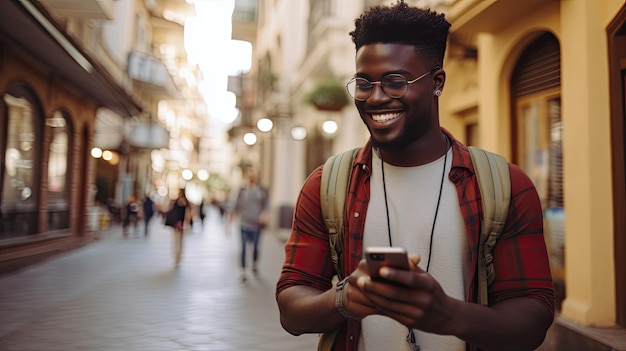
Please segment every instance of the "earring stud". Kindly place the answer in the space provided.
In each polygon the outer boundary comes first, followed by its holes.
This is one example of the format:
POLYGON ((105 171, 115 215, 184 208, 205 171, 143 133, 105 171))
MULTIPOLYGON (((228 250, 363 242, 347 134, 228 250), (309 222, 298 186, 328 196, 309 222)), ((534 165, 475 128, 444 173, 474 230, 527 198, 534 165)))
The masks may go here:
POLYGON ((435 89, 435 94, 438 98, 439 97, 442 95, 442 91, 438 89, 436 91, 435 89))

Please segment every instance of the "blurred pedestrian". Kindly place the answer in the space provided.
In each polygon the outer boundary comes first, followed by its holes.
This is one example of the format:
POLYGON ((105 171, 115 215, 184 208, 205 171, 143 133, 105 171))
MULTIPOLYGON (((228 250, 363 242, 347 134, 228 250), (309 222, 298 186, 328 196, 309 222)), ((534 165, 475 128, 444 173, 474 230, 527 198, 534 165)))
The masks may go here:
POLYGON ((148 234, 149 223, 153 216, 155 212, 155 204, 149 194, 147 194, 143 202, 143 213, 145 226, 144 230, 144 234, 147 238, 148 234))
MULTIPOLYGON (((232 212, 239 215, 240 228, 241 234, 241 278, 244 283, 246 280, 246 249, 248 241, 253 244, 253 255, 252 270, 255 275, 257 272, 257 263, 259 256, 259 242, 262 229, 266 226, 268 219, 268 208, 269 202, 267 189, 259 184, 258 173, 256 169, 252 168, 246 168, 244 175, 246 180, 244 185, 239 190, 235 205, 232 212)), ((232 214, 230 214, 231 221, 232 223, 232 214)))
POLYGON ((165 225, 174 228, 174 245, 173 249, 174 253, 174 262, 177 266, 181 261, 184 230, 185 226, 190 224, 191 214, 189 201, 186 197, 184 189, 181 189, 177 199, 172 204, 166 215, 165 225))
POLYGON ((116 203, 114 199, 108 197, 107 202, 107 208, 114 222, 119 223, 121 220, 121 210, 119 204, 116 203))
POLYGON ((198 209, 198 214, 201 220, 201 225, 203 229, 204 226, 204 220, 206 216, 206 211, 207 211, 205 202, 203 197, 198 209))
POLYGON ((139 205, 136 200, 135 196, 130 196, 126 203, 124 216, 123 227, 123 235, 126 237, 129 233, 129 229, 132 225, 133 229, 133 234, 137 234, 137 227, 139 215, 139 205))

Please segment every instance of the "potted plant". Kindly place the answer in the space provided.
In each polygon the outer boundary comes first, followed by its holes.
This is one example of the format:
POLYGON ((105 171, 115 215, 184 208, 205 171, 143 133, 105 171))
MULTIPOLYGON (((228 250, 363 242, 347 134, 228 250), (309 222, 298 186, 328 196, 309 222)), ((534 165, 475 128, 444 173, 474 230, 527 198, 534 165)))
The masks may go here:
POLYGON ((345 107, 350 101, 344 85, 336 79, 330 78, 324 79, 317 82, 313 89, 306 97, 307 102, 315 106, 318 110, 331 111, 339 111, 345 107))

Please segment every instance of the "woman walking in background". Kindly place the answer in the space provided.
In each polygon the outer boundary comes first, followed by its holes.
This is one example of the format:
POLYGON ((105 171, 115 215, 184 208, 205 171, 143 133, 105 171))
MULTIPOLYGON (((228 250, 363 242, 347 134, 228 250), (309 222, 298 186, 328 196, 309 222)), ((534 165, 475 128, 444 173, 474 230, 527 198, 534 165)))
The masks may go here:
POLYGON ((151 194, 147 194, 143 202, 143 214, 145 226, 144 227, 144 236, 148 237, 148 233, 149 223, 154 214, 155 210, 155 204, 150 195, 151 194))
POLYGON ((189 224, 190 218, 190 205, 185 194, 185 189, 181 189, 177 198, 174 202, 170 210, 167 212, 166 217, 165 225, 172 227, 174 230, 174 261, 177 266, 180 262, 182 253, 184 227, 189 224))

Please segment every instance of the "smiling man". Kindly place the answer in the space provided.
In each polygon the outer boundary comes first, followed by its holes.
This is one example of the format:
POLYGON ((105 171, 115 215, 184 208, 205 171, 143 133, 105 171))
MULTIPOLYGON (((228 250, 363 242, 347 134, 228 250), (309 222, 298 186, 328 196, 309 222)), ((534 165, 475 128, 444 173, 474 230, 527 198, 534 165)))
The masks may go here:
POLYGON ((510 164, 511 200, 506 225, 493 251, 496 276, 488 291, 489 305, 477 304, 478 244, 482 214, 478 185, 468 149, 440 126, 438 105, 446 78, 443 61, 450 24, 442 14, 398 2, 392 6, 375 6, 355 20, 355 30, 350 34, 356 47, 355 76, 345 85, 372 137, 361 149, 353 162, 344 218, 344 272, 335 272, 331 259, 329 236, 320 210, 320 190, 322 167, 315 170, 306 181, 297 202, 291 234, 285 246, 286 256, 277 286, 276 295, 283 327, 293 335, 338 331, 333 340, 333 350, 464 350, 471 349, 498 350, 533 350, 541 344, 554 317, 554 294, 543 233, 541 205, 533 184, 520 168, 510 164), (409 252, 409 271, 384 267, 379 272, 386 280, 372 280, 363 255, 364 249, 372 246, 399 246, 409 252), (332 279, 335 274, 343 278, 335 286, 332 279))

